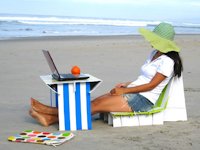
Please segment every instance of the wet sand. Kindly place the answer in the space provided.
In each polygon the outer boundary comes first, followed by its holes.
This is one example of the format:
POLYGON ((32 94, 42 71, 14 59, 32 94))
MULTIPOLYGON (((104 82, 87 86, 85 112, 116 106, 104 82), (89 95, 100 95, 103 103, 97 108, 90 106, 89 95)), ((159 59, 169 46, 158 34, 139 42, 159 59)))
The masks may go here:
MULTIPOLYGON (((148 43, 140 36, 93 36, 89 37, 85 36, 77 36, 73 37, 46 37, 14 39, 0 41, 0 65, 1 69, 0 88, 0 116, 1 140, 0 149, 20 149, 24 150, 28 148, 29 150, 36 149, 48 149, 51 147, 35 144, 12 143, 7 141, 8 136, 14 135, 24 130, 30 129, 39 131, 58 132, 58 123, 49 127, 43 127, 28 115, 28 111, 30 106, 30 97, 33 97, 48 105, 50 104, 49 97, 49 90, 44 84, 38 76, 48 74, 50 71, 41 50, 45 49, 49 50, 60 72, 70 72, 72 66, 78 65, 83 73, 88 73, 103 80, 102 84, 91 94, 92 99, 110 90, 116 83, 135 80, 139 73, 140 67, 143 63, 152 49, 148 43)), ((57 149, 102 149, 107 150, 114 149, 116 150, 121 149, 144 149, 148 150, 175 149, 195 150, 200 148, 200 108, 199 110, 200 103, 199 99, 200 95, 200 80, 199 76, 200 72, 200 63, 199 59, 200 55, 200 35, 176 35, 176 41, 182 49, 180 54, 183 60, 184 70, 183 76, 184 80, 185 94, 188 118, 187 122, 167 122, 162 126, 127 127, 119 128, 113 128, 100 120, 96 120, 98 116, 93 116, 93 130, 89 131, 77 131, 73 132, 76 136, 74 139, 56 148, 57 149)))

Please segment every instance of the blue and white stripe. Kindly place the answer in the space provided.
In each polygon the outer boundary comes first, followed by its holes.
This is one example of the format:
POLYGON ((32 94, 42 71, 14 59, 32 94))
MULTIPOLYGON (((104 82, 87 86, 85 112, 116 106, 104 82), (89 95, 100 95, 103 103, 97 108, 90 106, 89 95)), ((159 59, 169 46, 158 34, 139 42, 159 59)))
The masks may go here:
POLYGON ((90 95, 90 83, 83 83, 77 82, 79 83, 70 83, 58 84, 57 88, 58 96, 58 100, 59 118, 59 130, 88 130, 92 129, 91 114, 90 95))

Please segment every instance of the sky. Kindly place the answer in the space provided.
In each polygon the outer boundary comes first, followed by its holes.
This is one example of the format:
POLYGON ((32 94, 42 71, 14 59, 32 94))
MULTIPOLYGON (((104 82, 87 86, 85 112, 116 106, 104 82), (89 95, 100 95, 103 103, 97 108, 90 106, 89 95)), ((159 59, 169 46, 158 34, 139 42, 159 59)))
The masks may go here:
POLYGON ((180 21, 189 22, 191 21, 199 23, 200 21, 200 0, 0 0, 0 14, 4 13, 15 14, 23 14, 46 15, 70 16, 81 17, 86 17, 109 18, 132 19, 139 20, 164 20, 175 21, 173 20, 180 21))

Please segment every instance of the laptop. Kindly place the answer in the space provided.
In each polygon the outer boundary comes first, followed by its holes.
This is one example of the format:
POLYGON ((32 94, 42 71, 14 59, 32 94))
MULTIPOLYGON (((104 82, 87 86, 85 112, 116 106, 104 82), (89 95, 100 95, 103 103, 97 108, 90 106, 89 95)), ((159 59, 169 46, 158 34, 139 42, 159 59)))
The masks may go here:
POLYGON ((60 74, 57 69, 53 60, 48 50, 42 50, 45 57, 52 73, 52 76, 55 80, 60 81, 64 81, 75 80, 79 80, 88 79, 89 77, 89 76, 82 74, 74 76, 75 75, 68 73, 70 74, 60 74))

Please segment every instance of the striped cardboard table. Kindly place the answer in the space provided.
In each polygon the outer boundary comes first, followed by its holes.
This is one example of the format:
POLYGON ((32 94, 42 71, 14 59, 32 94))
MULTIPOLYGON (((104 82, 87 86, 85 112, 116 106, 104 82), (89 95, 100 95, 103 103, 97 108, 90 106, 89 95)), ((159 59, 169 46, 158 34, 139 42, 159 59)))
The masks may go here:
POLYGON ((91 102, 90 96, 91 92, 95 90, 98 85, 102 82, 101 80, 93 76, 87 74, 89 78, 85 80, 63 81, 58 81, 52 80, 52 79, 51 75, 41 76, 40 75, 41 78, 44 82, 50 89, 51 97, 51 105, 54 106, 58 107, 59 115, 59 129, 60 131, 69 130, 73 131, 76 130, 91 130, 92 128, 91 109, 90 100, 91 102))

